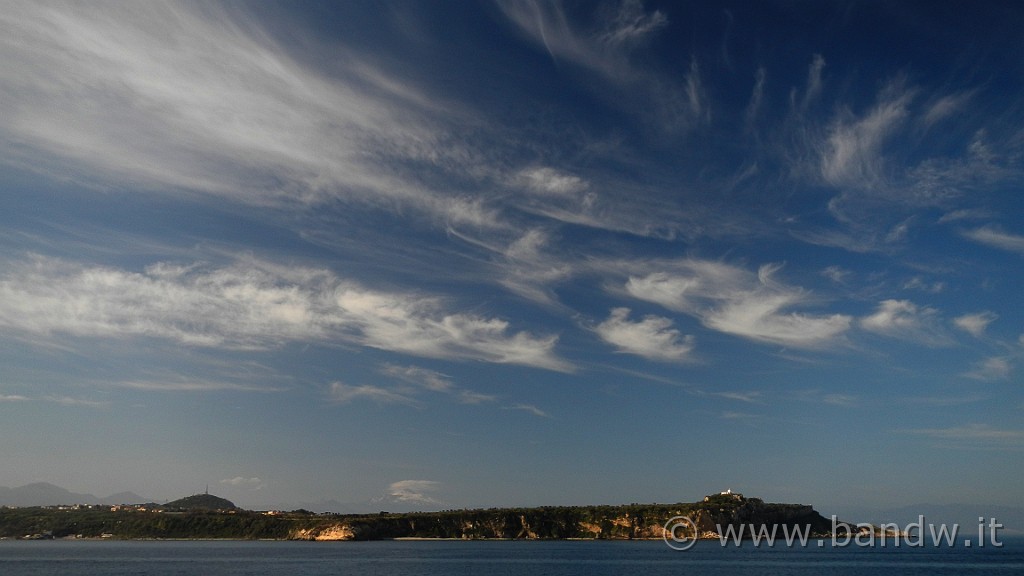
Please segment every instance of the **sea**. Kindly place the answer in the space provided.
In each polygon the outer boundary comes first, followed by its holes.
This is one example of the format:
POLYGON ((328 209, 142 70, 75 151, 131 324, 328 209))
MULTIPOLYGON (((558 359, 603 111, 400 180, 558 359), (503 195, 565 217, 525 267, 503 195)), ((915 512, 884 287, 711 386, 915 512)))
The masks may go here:
POLYGON ((832 575, 1024 575, 1024 537, 1006 538, 1001 547, 928 546, 924 547, 892 546, 834 546, 828 541, 803 547, 736 545, 723 546, 718 541, 700 541, 686 551, 673 550, 661 541, 387 541, 359 542, 225 541, 0 541, 0 576, 101 575, 105 576, 282 575, 320 576, 325 575, 393 576, 542 575, 549 576, 642 574, 649 576, 694 574, 707 575, 771 575, 775 576, 832 575))

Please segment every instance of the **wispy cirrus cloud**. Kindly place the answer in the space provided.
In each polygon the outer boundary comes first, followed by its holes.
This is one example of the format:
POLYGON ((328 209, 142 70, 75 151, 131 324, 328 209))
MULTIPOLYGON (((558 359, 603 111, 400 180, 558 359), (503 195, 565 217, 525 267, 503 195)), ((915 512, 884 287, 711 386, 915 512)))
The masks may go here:
POLYGON ((417 356, 527 365, 562 371, 572 370, 572 365, 553 354, 557 336, 535 336, 525 332, 510 333, 508 320, 448 311, 446 301, 437 297, 373 290, 341 279, 326 270, 280 266, 252 260, 221 266, 154 264, 139 272, 33 256, 24 260, 8 261, 0 280, 0 326, 30 334, 120 338, 138 336, 167 339, 194 346, 245 350, 270 348, 297 341, 329 344, 337 340, 417 356))
POLYGON ((832 265, 822 270, 821 274, 836 283, 843 284, 853 273, 852 271, 839 266, 832 265))
POLYGON ((856 406, 858 402, 858 397, 853 395, 845 394, 837 394, 826 394, 822 399, 823 403, 836 406, 851 407, 856 406))
POLYGON ((990 357, 976 363, 973 369, 963 375, 973 379, 987 381, 996 380, 1000 380, 1008 378, 1014 368, 1009 357, 990 357))
POLYGON ((403 366, 391 364, 386 364, 381 368, 381 372, 386 375, 396 378, 404 382, 412 384, 434 392, 438 392, 449 393, 456 388, 449 377, 439 372, 415 366, 403 366))
POLYGON ((646 12, 639 0, 624 0, 618 4, 618 9, 601 14, 591 23, 573 22, 560 2, 540 2, 528 0, 521 2, 503 2, 499 4, 506 16, 534 41, 542 45, 553 59, 571 62, 595 71, 615 81, 633 80, 634 76, 628 65, 626 57, 631 49, 667 23, 667 18, 660 11, 646 12))
MULTIPOLYGON (((611 218, 605 217, 606 203, 592 187, 589 181, 566 171, 544 166, 524 168, 509 178, 508 185, 512 190, 527 192, 516 202, 516 208, 558 221, 579 224, 599 228, 611 228, 623 226, 625 222, 621 215, 611 218)), ((527 232, 522 239, 528 240, 539 231, 535 229, 527 232)))
POLYGON ((538 417, 546 418, 550 418, 550 414, 531 404, 518 403, 507 407, 505 409, 523 411, 538 417))
MULTIPOLYGON (((725 233, 735 233, 734 226, 724 224, 736 218, 732 215, 715 213, 696 205, 680 211, 676 200, 663 197, 663 192, 655 187, 624 178, 619 173, 591 168, 585 177, 564 169, 529 166, 501 179, 506 187, 517 194, 509 199, 508 205, 516 210, 543 217, 557 223, 565 223, 650 237, 673 238, 678 235, 692 234, 695 228, 707 226, 709 220, 720 220, 725 233)), ((701 229, 699 233, 710 233, 710 230, 701 229)))
POLYGON ((330 383, 327 391, 327 395, 330 401, 339 404, 345 404, 357 400, 366 400, 383 404, 405 404, 412 405, 416 403, 413 398, 383 387, 367 384, 351 385, 338 381, 330 383))
POLYGON ((977 242, 993 247, 1008 251, 1021 253, 1024 254, 1024 236, 1019 235, 1006 232, 995 226, 990 225, 962 232, 964 236, 977 242))
POLYGON ((606 9, 592 10, 588 16, 569 9, 565 3, 529 0, 499 2, 503 14, 530 41, 542 47, 556 63, 569 63, 599 75, 615 90, 628 90, 629 97, 619 99, 619 105, 627 105, 631 112, 642 114, 654 113, 665 128, 684 128, 707 123, 711 117, 710 102, 699 62, 691 56, 689 68, 679 80, 652 73, 643 67, 643 59, 635 56, 651 37, 668 24, 668 17, 659 10, 647 10, 640 0, 622 0, 606 5, 606 9))
POLYGON ((498 282, 507 289, 527 299, 546 304, 554 303, 557 299, 550 289, 553 284, 568 279, 574 272, 575 266, 557 255, 550 252, 550 236, 545 230, 535 228, 528 230, 501 250, 496 250, 501 277, 498 282))
POLYGON ((745 111, 746 127, 748 131, 752 131, 756 127, 758 118, 761 112, 762 104, 764 99, 765 85, 767 74, 766 70, 763 66, 759 66, 755 74, 755 82, 745 111))
POLYGON ((702 260, 689 260, 673 263, 670 270, 629 277, 624 289, 631 296, 697 317, 708 328, 753 340, 802 347, 819 347, 832 343, 850 327, 851 317, 840 314, 817 316, 789 311, 811 303, 809 292, 777 282, 773 277, 780 267, 776 265, 763 265, 756 274, 728 264, 702 260))
POLYGON ((814 54, 811 63, 808 68, 808 72, 805 90, 800 100, 799 104, 797 104, 797 90, 793 88, 790 95, 791 106, 803 112, 807 111, 811 104, 818 100, 821 95, 823 82, 822 77, 826 62, 824 58, 821 54, 814 54))
POLYGON ((987 311, 972 314, 968 314, 954 318, 953 322, 959 328, 967 332, 975 337, 981 337, 984 335, 988 325, 995 321, 999 317, 994 312, 987 311))
MULTIPOLYGON (((951 158, 938 156, 926 159, 906 170, 902 182, 896 182, 904 188, 898 192, 897 198, 912 206, 936 206, 946 208, 955 200, 970 192, 975 192, 1019 176, 1019 161, 1014 154, 1002 158, 995 150, 1007 146, 1006 142, 991 142, 985 129, 978 129, 964 145, 964 152, 951 158)), ((978 218, 988 211, 977 209, 961 209, 951 211, 941 218, 939 222, 948 222, 955 219, 978 218)))
POLYGON ((609 318, 596 326, 594 330, 604 341, 615 346, 622 352, 639 355, 649 359, 663 361, 682 361, 688 359, 694 347, 694 340, 692 336, 685 336, 672 327, 672 321, 667 318, 649 315, 638 321, 629 320, 630 309, 626 308, 616 308, 611 310, 609 318))
POLYGON ((596 36, 598 42, 614 47, 629 47, 637 43, 645 41, 650 34, 667 25, 668 19, 661 11, 648 12, 644 10, 643 3, 639 0, 625 0, 620 3, 614 16, 605 22, 605 29, 596 36))
POLYGON ((119 337, 130 336, 151 336, 175 340, 185 344, 243 349, 268 347, 291 339, 315 339, 325 336, 324 326, 315 322, 311 294, 300 289, 299 284, 316 283, 312 277, 285 279, 268 270, 244 265, 214 269, 158 263, 137 272, 41 257, 9 262, 0 281, 4 304, 0 304, 0 324, 12 329, 43 334, 63 333, 75 336, 119 337))
POLYGON ((254 491, 263 489, 267 484, 259 477, 249 477, 237 476, 232 478, 220 480, 220 484, 254 491))
POLYGON ((497 400, 495 396, 476 392, 457 386, 449 376, 436 371, 416 366, 404 366, 392 364, 385 364, 381 369, 382 373, 412 386, 401 390, 401 393, 411 396, 418 394, 422 390, 449 395, 464 404, 477 404, 497 400))
POLYGON ((512 180, 512 184, 534 194, 546 196, 566 197, 564 196, 574 197, 587 191, 590 187, 588 182, 578 176, 546 166, 525 168, 515 175, 512 180))
POLYGON ((531 365, 566 372, 574 370, 572 365, 552 354, 558 336, 536 337, 524 332, 508 335, 509 322, 505 320, 474 315, 445 313, 439 299, 428 297, 401 297, 353 287, 339 289, 336 297, 340 317, 344 325, 355 329, 355 339, 366 346, 426 357, 472 359, 498 363, 531 365))
POLYGON ((860 319, 859 325, 862 329, 886 336, 919 343, 929 346, 945 346, 951 343, 950 337, 942 327, 938 309, 918 305, 908 300, 889 299, 880 302, 873 314, 860 319))
POLYGON ((18 395, 0 394, 0 402, 25 402, 31 400, 30 398, 22 395, 18 395))
POLYGON ((975 94, 974 90, 969 91, 939 96, 929 103, 928 107, 923 114, 922 122, 926 127, 930 127, 951 116, 957 112, 965 108, 975 94))
POLYGON ((720 414, 720 418, 724 420, 729 420, 737 422, 742 422, 748 424, 754 424, 763 420, 764 416, 763 415, 737 411, 724 411, 720 414))
POLYGON ((793 396, 800 401, 805 402, 848 408, 857 407, 860 402, 860 398, 855 395, 847 393, 831 392, 817 388, 813 388, 796 391, 793 396))
POLYGON ((332 51, 343 51, 332 76, 315 70, 294 57, 244 6, 161 3, 125 5, 101 2, 90 6, 21 2, 8 5, 0 16, 0 93, 5 103, 5 121, 0 130, 0 146, 6 161, 94 186, 186 189, 249 204, 304 205, 339 199, 381 206, 396 202, 445 221, 490 225, 492 216, 479 204, 425 185, 399 168, 417 163, 441 168, 467 155, 436 120, 443 106, 416 87, 389 75, 368 56, 335 44, 332 51))
POLYGON ((956 209, 948 212, 942 215, 936 222, 942 224, 967 220, 991 219, 994 215, 991 211, 980 209, 956 209))
POLYGON ((96 408, 106 407, 110 405, 110 403, 106 401, 99 401, 68 396, 60 395, 49 395, 42 398, 42 400, 66 406, 78 406, 96 408))
POLYGON ((926 428, 906 430, 907 433, 918 435, 949 442, 951 447, 956 447, 966 445, 985 445, 997 448, 1014 448, 1024 445, 1024 430, 995 428, 986 424, 969 424, 969 425, 940 428, 926 428))
POLYGON ((95 408, 100 408, 110 406, 110 402, 93 400, 63 395, 48 395, 35 398, 22 395, 12 395, 0 394, 0 403, 16 403, 42 401, 67 406, 77 406, 95 408))
POLYGON ((946 289, 946 283, 942 281, 934 281, 930 282, 926 281, 919 276, 916 276, 903 283, 902 288, 909 290, 917 290, 933 294, 938 294, 942 292, 946 289))
POLYGON ((885 178, 883 148, 887 139, 899 126, 908 114, 908 106, 914 97, 914 91, 906 89, 900 83, 894 83, 881 92, 878 104, 860 118, 848 112, 836 119, 830 129, 824 148, 821 153, 821 177, 830 184, 845 187, 872 188, 885 178))
POLYGON ((129 380, 112 383, 118 387, 139 390, 161 392, 207 392, 228 391, 251 392, 280 392, 286 389, 277 387, 269 387, 233 382, 181 378, 179 379, 149 380, 129 380))
POLYGON ((442 489, 441 482, 426 480, 401 480, 390 484, 386 491, 386 497, 377 500, 388 500, 408 504, 437 505, 444 504, 434 495, 442 489))
MULTIPOLYGON (((885 251, 906 244, 916 221, 907 218, 924 208, 939 208, 954 216, 979 212, 961 206, 960 199, 1016 177, 1020 163, 1014 140, 991 135, 986 127, 958 125, 959 130, 942 135, 943 148, 932 147, 937 138, 927 135, 930 129, 967 104, 973 92, 949 92, 911 84, 903 75, 888 79, 876 93, 874 103, 862 110, 837 100, 837 111, 828 122, 813 116, 794 114, 788 127, 796 145, 782 144, 795 177, 809 183, 824 184, 836 190, 828 205, 828 211, 841 226, 798 229, 793 234, 810 243, 839 247, 856 252, 885 251)), ((791 96, 791 108, 801 110, 802 103, 795 89, 791 96)), ((807 91, 811 94, 815 69, 812 64, 807 91)))
POLYGON ((743 391, 745 392, 735 391, 709 392, 699 390, 694 391, 698 396, 711 397, 716 397, 748 403, 755 404, 760 404, 764 402, 764 396, 762 392, 758 391, 743 391))

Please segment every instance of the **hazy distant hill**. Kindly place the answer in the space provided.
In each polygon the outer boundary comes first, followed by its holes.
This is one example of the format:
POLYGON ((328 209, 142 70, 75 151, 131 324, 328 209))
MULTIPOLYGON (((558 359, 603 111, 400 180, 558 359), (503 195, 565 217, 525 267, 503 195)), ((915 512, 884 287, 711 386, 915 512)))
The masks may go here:
POLYGON ((166 503, 162 507, 168 509, 205 510, 232 510, 237 508, 234 503, 226 499, 209 494, 197 494, 166 503))
POLYGON ((15 488, 0 487, 0 506, 16 506, 20 507, 82 504, 139 504, 151 501, 132 492, 122 492, 103 498, 90 494, 79 494, 46 482, 39 482, 15 488))

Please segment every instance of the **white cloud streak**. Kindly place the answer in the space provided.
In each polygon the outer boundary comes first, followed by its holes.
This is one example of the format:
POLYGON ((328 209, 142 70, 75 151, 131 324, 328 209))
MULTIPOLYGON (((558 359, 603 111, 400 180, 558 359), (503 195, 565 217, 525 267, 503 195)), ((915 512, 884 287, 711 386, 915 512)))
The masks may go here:
POLYGON ((756 275, 740 268, 712 261, 689 260, 673 264, 674 270, 630 277, 625 285, 626 292, 639 299, 657 303, 667 308, 696 316, 706 327, 722 332, 754 340, 800 347, 814 348, 832 343, 849 328, 851 319, 845 315, 816 316, 786 311, 792 308, 807 304, 810 296, 803 290, 783 285, 772 278, 780 267, 773 265, 762 266, 756 275))
POLYGON ((826 63, 824 57, 819 54, 815 54, 809 67, 806 90, 800 104, 801 110, 807 110, 811 104, 819 98, 822 90, 822 73, 826 63))
POLYGON ((80 406, 94 408, 108 407, 111 404, 109 402, 84 399, 66 396, 55 395, 51 395, 41 398, 45 401, 67 406, 80 406))
POLYGON ((696 394, 700 396, 720 397, 721 398, 754 404, 760 404, 764 403, 763 393, 759 391, 750 391, 744 392, 736 391, 714 392, 708 392, 697 390, 696 394))
MULTIPOLYGON (((332 43, 330 69, 318 70, 302 60, 298 47, 279 40, 242 5, 175 3, 92 3, 88 7, 71 3, 13 2, 0 15, 0 94, 6 116, 0 128, 0 159, 24 168, 95 187, 207 194, 235 202, 303 209, 341 202, 401 213, 403 218, 426 219, 442 228, 471 228, 481 234, 510 233, 519 210, 560 222, 667 238, 694 226, 677 223, 678 206, 618 181, 599 191, 584 177, 542 165, 507 173, 464 134, 481 133, 491 147, 507 139, 507 128, 475 116, 471 106, 452 104, 388 70, 375 56, 332 43), (511 180, 529 191, 523 198, 480 190, 485 185, 509 186, 511 180), (650 214, 674 213, 653 223, 650 214)), ((559 4, 508 3, 501 8, 532 37, 545 38, 551 51, 620 79, 634 78, 626 56, 665 24, 665 15, 630 0, 599 16, 585 32, 570 24, 559 4)), ((695 59, 685 80, 652 96, 659 110, 686 119, 707 116, 709 105, 695 59)), ((629 89, 663 83, 641 73, 629 89)), ((517 152, 506 148, 493 156, 514 157, 517 152)))
POLYGON ((908 300, 889 299, 880 302, 874 313, 861 319, 860 324, 862 329, 886 336, 915 342, 929 346, 943 346, 951 344, 949 336, 942 327, 938 311, 933 308, 919 306, 908 300))
POLYGON ((532 39, 544 46, 551 58, 557 61, 568 61, 600 73, 609 79, 619 82, 632 80, 636 77, 626 62, 626 56, 631 49, 667 23, 665 16, 657 11, 647 13, 638 0, 625 0, 619 4, 619 9, 613 14, 599 19, 596 25, 588 30, 570 21, 560 2, 540 2, 527 0, 516 2, 503 2, 499 4, 507 17, 532 39))
POLYGON ((922 120, 925 126, 930 127, 939 122, 951 116, 965 107, 974 94, 974 91, 942 96, 931 102, 924 114, 922 120))
POLYGON ((891 86, 880 95, 880 102, 864 116, 859 118, 849 116, 837 119, 831 128, 821 160, 821 174, 825 181, 836 186, 864 188, 872 188, 885 178, 882 149, 889 135, 897 128, 907 115, 907 108, 913 97, 913 92, 902 89, 898 86, 891 86))
POLYGON ((521 170, 514 178, 513 182, 528 191, 535 194, 555 196, 574 196, 589 189, 589 183, 577 176, 560 171, 550 167, 533 167, 521 170))
POLYGON ((758 67, 755 76, 755 81, 746 110, 746 119, 748 129, 753 129, 760 113, 764 97, 765 85, 767 73, 764 67, 758 67))
MULTIPOLYGON (((0 325, 37 334, 64 333, 76 336, 120 337, 133 336, 151 336, 175 340, 188 345, 236 348, 261 348, 292 339, 316 339, 326 337, 326 326, 317 318, 311 293, 268 270, 246 265, 216 269, 204 269, 160 263, 137 272, 101 267, 91 267, 66 261, 37 257, 26 261, 10 262, 0 280, 0 325)), ((311 287, 318 278, 309 277, 304 279, 292 278, 311 287)))
POLYGON ((464 404, 478 404, 496 400, 495 396, 479 393, 458 387, 451 380, 449 376, 432 370, 415 366, 403 366, 388 364, 382 367, 381 372, 404 383, 412 385, 400 391, 404 394, 412 396, 423 390, 449 395, 464 404))
POLYGON ((243 488, 251 490, 259 490, 265 487, 265 482, 258 477, 252 477, 248 478, 240 476, 227 479, 222 479, 219 483, 238 488, 243 488))
POLYGON ((350 385, 337 381, 330 384, 328 391, 328 397, 330 401, 339 404, 345 404, 357 400, 367 400, 383 404, 399 403, 412 405, 416 402, 409 397, 385 388, 368 384, 358 385, 350 385))
POLYGON ((645 40, 651 33, 667 25, 668 21, 664 14, 659 11, 645 12, 641 0, 625 0, 620 4, 617 15, 607 23, 607 29, 597 36, 598 41, 615 47, 632 45, 645 40))
MULTIPOLYGON (((605 9, 592 10, 588 16, 582 16, 559 1, 520 0, 498 2, 503 14, 530 41, 544 48, 553 61, 559 64, 568 63, 593 73, 606 81, 606 85, 621 94, 614 102, 641 116, 652 116, 662 129, 685 129, 709 121, 711 107, 702 79, 696 56, 690 59, 690 70, 680 81, 644 68, 645 59, 639 56, 649 40, 669 23, 663 12, 646 10, 640 0, 624 0, 607 4, 605 9)), ((602 89, 602 97, 608 98, 607 91, 602 89)))
POLYGON ((553 350, 557 336, 536 337, 523 332, 508 335, 509 323, 505 320, 466 314, 450 314, 443 311, 441 302, 435 298, 386 294, 355 287, 340 287, 336 293, 337 314, 342 324, 356 331, 356 339, 366 346, 431 358, 465 358, 500 363, 531 365, 561 371, 571 371, 573 366, 554 356, 553 350))
POLYGON ((0 402, 23 402, 31 400, 28 397, 20 395, 8 395, 0 394, 0 402))
POLYGON ((1024 254, 1024 236, 1009 233, 1005 232, 994 226, 985 226, 983 227, 966 231, 962 234, 968 238, 977 242, 993 247, 1008 251, 1024 254))
POLYGON ((943 292, 946 288, 945 282, 941 281, 928 282, 920 277, 916 276, 903 283, 902 288, 909 290, 918 290, 933 294, 938 294, 943 292))
POLYGON ((451 139, 431 119, 440 107, 417 89, 392 78, 358 54, 338 53, 336 75, 331 78, 313 71, 295 59, 240 6, 182 3, 67 3, 17 2, 6 4, 0 18, 0 96, 4 100, 5 119, 0 131, 0 149, 8 162, 101 186, 141 185, 168 190, 186 189, 256 204, 315 203, 333 198, 375 204, 399 202, 446 221, 490 224, 488 214, 478 205, 429 189, 404 176, 395 166, 417 162, 439 166, 464 153, 450 148, 451 139))
POLYGON ((536 406, 529 404, 518 403, 508 407, 507 409, 523 411, 538 417, 546 418, 550 418, 550 415, 536 406))
POLYGON ((381 372, 387 375, 401 380, 405 382, 414 384, 425 389, 436 392, 450 393, 456 388, 448 376, 435 371, 415 366, 401 366, 389 364, 382 367, 381 372))
POLYGON ((965 374, 967 377, 978 380, 988 381, 1005 379, 1009 377, 1013 369, 1010 359, 1006 357, 989 357, 977 363, 973 369, 965 374))
POLYGON ((279 392, 285 389, 281 388, 267 387, 230 382, 188 379, 174 380, 133 380, 118 382, 113 385, 119 387, 146 391, 165 392, 205 392, 228 391, 251 392, 279 392))
POLYGON ((500 282, 504 287, 521 296, 534 301, 549 304, 557 300, 550 290, 552 284, 569 278, 573 272, 573 266, 561 259, 548 253, 549 235, 541 229, 531 229, 507 246, 500 254, 500 264, 503 274, 500 282))
MULTIPOLYGON (((907 218, 923 208, 940 208, 950 214, 966 215, 978 211, 955 210, 957 199, 972 193, 983 194, 996 184, 1019 176, 1017 145, 1006 141, 990 142, 985 128, 976 129, 966 141, 960 154, 935 154, 926 143, 935 139, 926 135, 932 124, 966 102, 964 94, 934 95, 930 101, 920 98, 925 89, 909 85, 904 77, 896 77, 885 84, 877 94, 875 104, 863 112, 856 112, 842 106, 829 125, 821 129, 812 119, 797 117, 795 132, 808 143, 808 149, 818 161, 811 167, 804 154, 796 154, 793 166, 795 174, 810 174, 811 183, 825 183, 839 192, 828 204, 830 214, 849 230, 798 231, 798 236, 809 242, 840 247, 855 251, 885 250, 909 242, 912 220, 907 218)), ((977 239, 1012 249, 1012 239, 984 232, 977 239)))
POLYGON ((827 404, 838 406, 851 407, 857 405, 858 399, 856 396, 843 394, 828 394, 823 397, 822 401, 827 404))
POLYGON ((430 504, 434 505, 441 504, 443 502, 430 495, 439 491, 442 486, 440 482, 425 480, 403 480, 389 484, 387 491, 387 495, 389 499, 404 503, 423 504, 430 504))
POLYGON ((823 276, 828 278, 835 283, 842 284, 846 282, 846 279, 852 275, 852 271, 842 268, 843 267, 833 265, 826 268, 821 272, 823 276))
POLYGON ((963 315, 954 319, 954 324, 959 328, 978 338, 983 336, 988 325, 997 319, 997 315, 989 311, 985 311, 979 313, 963 315))
POLYGON ((635 322, 629 319, 630 310, 626 308, 616 308, 611 311, 609 318, 595 327, 595 332, 606 342, 615 346, 622 352, 638 355, 649 359, 663 361, 682 361, 688 358, 694 347, 694 340, 692 336, 685 336, 672 327, 671 319, 651 315, 645 316, 642 320, 635 322))
POLYGON ((94 408, 100 408, 109 406, 110 402, 92 400, 60 395, 49 395, 37 398, 33 398, 21 395, 6 395, 0 394, 0 403, 14 403, 40 401, 63 405, 64 406, 78 406, 94 408))
POLYGON ((38 335, 67 334, 78 337, 102 337, 119 338, 142 336, 173 340, 187 345, 236 349, 265 349, 296 341, 330 344, 337 340, 418 356, 528 365, 567 372, 573 367, 553 354, 557 336, 536 336, 523 332, 510 333, 510 324, 502 319, 448 311, 442 298, 374 290, 342 280, 325 270, 281 266, 250 260, 223 267, 158 263, 138 272, 37 257, 26 260, 8 262, 0 276, 0 327, 38 335))
POLYGON ((994 215, 991 211, 979 209, 958 209, 946 213, 937 220, 937 223, 942 224, 966 220, 989 219, 994 215))
POLYGON ((999 445, 1016 445, 1024 443, 1024 430, 1004 429, 999 429, 983 424, 974 424, 947 428, 915 429, 907 431, 912 434, 920 435, 942 440, 999 445))

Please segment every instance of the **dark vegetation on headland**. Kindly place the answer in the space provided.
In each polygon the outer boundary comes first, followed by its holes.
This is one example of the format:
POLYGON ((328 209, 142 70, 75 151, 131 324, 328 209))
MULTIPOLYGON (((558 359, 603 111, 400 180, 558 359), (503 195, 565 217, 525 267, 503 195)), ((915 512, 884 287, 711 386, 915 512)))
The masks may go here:
POLYGON ((530 508, 503 508, 410 513, 355 515, 315 514, 307 511, 263 512, 240 510, 227 500, 207 495, 194 496, 163 505, 121 506, 73 506, 18 508, 0 508, 0 538, 211 539, 352 540, 374 540, 402 538, 499 539, 630 539, 661 538, 666 521, 681 514, 695 520, 701 538, 717 537, 717 526, 736 525, 809 527, 814 535, 827 535, 832 529, 831 522, 806 505, 765 503, 760 499, 722 493, 696 503, 586 506, 549 506, 530 508))
POLYGON ((169 502, 163 505, 150 505, 149 508, 168 510, 214 510, 227 511, 240 510, 234 503, 226 499, 212 495, 207 493, 190 496, 169 502))

